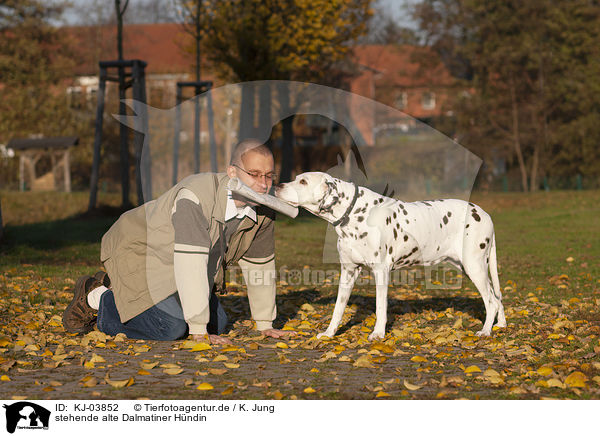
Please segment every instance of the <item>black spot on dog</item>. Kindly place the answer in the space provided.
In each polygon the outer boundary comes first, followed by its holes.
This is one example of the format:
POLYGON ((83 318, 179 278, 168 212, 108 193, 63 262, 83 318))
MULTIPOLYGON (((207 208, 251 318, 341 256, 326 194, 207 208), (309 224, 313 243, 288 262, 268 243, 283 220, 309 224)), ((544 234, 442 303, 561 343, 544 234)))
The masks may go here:
POLYGON ((440 228, 444 227, 442 225, 442 223, 439 224, 440 228))
POLYGON ((436 251, 439 251, 440 250, 440 246, 438 246, 436 251))
POLYGON ((393 229, 394 237, 394 239, 397 239, 397 230, 395 229, 393 229))
POLYGON ((400 228, 399 223, 396 223, 396 228, 400 229, 398 228, 400 228))
POLYGON ((417 252, 418 251, 418 247, 414 247, 411 252, 411 254, 417 252))
POLYGON ((408 235, 405 235, 404 238, 405 243, 408 239, 408 235))
POLYGON ((443 219, 444 224, 447 224, 448 222, 448 217, 446 216, 444 216, 443 219))
POLYGON ((357 216, 357 221, 360 222, 362 222, 364 220, 364 216, 359 216, 358 218, 357 216))
POLYGON ((408 215, 408 212, 404 209, 403 208, 403 212, 405 216, 408 215))
POLYGON ((486 238, 486 243, 489 243, 490 239, 488 238, 486 238))
POLYGON ((396 219, 397 217, 397 216, 396 212, 393 212, 393 218, 396 219))
POLYGON ((359 190, 358 198, 359 197, 360 197, 364 194, 364 190, 359 190))
POLYGON ((408 223, 409 225, 409 220, 408 219, 405 220, 407 225, 408 223))
POLYGON ((404 205, 400 203, 399 206, 401 209, 404 209, 404 205))
POLYGON ((378 201, 377 199, 375 200, 374 200, 373 204, 376 205, 377 205, 378 201))
POLYGON ((448 217, 451 217, 452 216, 451 211, 448 211, 447 214, 448 217))
POLYGON ((475 206, 473 203, 469 202, 468 204, 473 207, 475 206))
POLYGON ((392 254, 393 250, 393 248, 391 245, 389 248, 389 254, 392 254))
POLYGON ((379 200, 379 203, 383 203, 384 201, 383 197, 382 199, 381 197, 379 200))
POLYGON ((469 226, 469 224, 467 224, 465 228, 468 228, 469 226))
POLYGON ((479 222, 481 219, 479 215, 475 212, 473 212, 472 216, 475 220, 475 221, 479 222))
POLYGON ((480 246, 481 249, 484 249, 486 245, 485 243, 481 243, 480 246))
POLYGON ((361 239, 367 236, 368 232, 363 232, 365 233, 360 234, 359 238, 361 239))

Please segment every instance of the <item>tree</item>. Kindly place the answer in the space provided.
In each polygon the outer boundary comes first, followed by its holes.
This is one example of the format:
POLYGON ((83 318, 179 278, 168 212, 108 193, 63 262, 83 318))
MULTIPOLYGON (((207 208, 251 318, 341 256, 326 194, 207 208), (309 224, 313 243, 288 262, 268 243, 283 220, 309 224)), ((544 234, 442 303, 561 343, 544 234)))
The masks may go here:
POLYGON ((538 189, 541 177, 552 172, 559 173, 553 166, 560 162, 561 169, 569 167, 568 162, 574 163, 572 152, 585 149, 580 155, 579 165, 571 165, 571 171, 585 172, 593 177, 600 174, 599 156, 589 145, 598 142, 600 134, 590 121, 590 113, 597 117, 600 110, 600 96, 591 92, 600 86, 598 55, 600 32, 597 25, 600 12, 598 4, 584 0, 548 2, 521 2, 517 0, 424 0, 416 6, 415 13, 426 43, 437 50, 455 75, 464 78, 466 87, 471 87, 475 92, 458 106, 460 124, 472 144, 477 142, 480 151, 485 154, 493 147, 509 148, 517 161, 523 191, 538 189), (592 158, 594 162, 591 166, 584 163, 584 156, 592 158))
POLYGON ((62 81, 70 77, 73 62, 68 42, 58 28, 52 26, 50 22, 60 18, 64 5, 58 2, 50 3, 39 0, 1 0, 0 5, 0 91, 0 142, 6 142, 12 137, 40 134, 51 136, 63 134, 65 130, 71 130, 76 123, 68 107, 62 81))
MULTIPOLYGON (((202 1, 202 43, 204 54, 224 79, 235 81, 270 80, 288 80, 311 81, 327 84, 340 77, 333 74, 334 66, 346 58, 351 49, 351 42, 367 32, 367 21, 371 14, 370 7, 371 0, 236 0, 224 2, 216 0, 202 1)), ((280 178, 284 181, 290 178, 293 161, 292 117, 282 122, 283 161, 280 178)), ((240 135, 249 137, 254 116, 252 109, 241 114, 240 135)), ((263 95, 258 119, 264 122, 270 122, 270 98, 263 95)), ((252 107, 255 96, 243 91, 242 107, 252 107)), ((293 104, 285 89, 279 88, 279 103, 284 104, 293 104)))

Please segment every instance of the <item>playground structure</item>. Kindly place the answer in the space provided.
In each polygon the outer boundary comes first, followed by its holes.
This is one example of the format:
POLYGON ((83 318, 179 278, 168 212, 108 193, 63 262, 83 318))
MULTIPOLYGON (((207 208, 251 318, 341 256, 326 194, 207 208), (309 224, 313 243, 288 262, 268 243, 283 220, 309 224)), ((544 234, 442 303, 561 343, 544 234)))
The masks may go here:
POLYGON ((79 143, 79 137, 64 137, 16 138, 9 141, 8 147, 19 152, 19 187, 20 191, 25 191, 26 183, 26 171, 30 189, 32 190, 55 190, 60 168, 62 167, 63 179, 63 188, 65 192, 71 192, 70 163, 70 148, 79 143), (39 177, 37 176, 36 165, 44 156, 49 156, 51 161, 51 167, 50 171, 39 177))
MULTIPOLYGON (((96 208, 102 140, 102 133, 106 86, 106 81, 119 82, 119 113, 125 116, 126 108, 124 101, 127 89, 132 87, 133 99, 145 104, 140 105, 140 110, 145 111, 146 96, 145 75, 146 62, 137 60, 100 61, 99 65, 100 69, 94 144, 92 171, 90 181, 90 194, 88 210, 96 208), (109 76, 108 71, 115 68, 118 70, 118 76, 109 76)), ((144 140, 144 132, 147 132, 147 117, 145 113, 138 113, 136 119, 139 124, 134 133, 134 148, 136 181, 138 204, 143 204, 144 200, 143 192, 152 193, 150 171, 147 171, 148 176, 142 180, 141 173, 141 167, 150 168, 150 154, 146 153, 142 158, 142 152, 144 140)), ((120 146, 122 198, 122 208, 130 208, 129 194, 130 190, 129 177, 129 170, 128 127, 121 123, 120 128, 120 146)))

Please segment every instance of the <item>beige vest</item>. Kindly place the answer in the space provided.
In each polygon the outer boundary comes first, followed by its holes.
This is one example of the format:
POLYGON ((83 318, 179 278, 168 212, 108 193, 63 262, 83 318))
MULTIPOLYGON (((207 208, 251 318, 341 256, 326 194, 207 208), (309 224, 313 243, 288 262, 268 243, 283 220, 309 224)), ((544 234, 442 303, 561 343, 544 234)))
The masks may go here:
MULTIPOLYGON (((178 192, 183 188, 191 190, 198 198, 203 212, 209 224, 208 230, 212 247, 219 238, 219 223, 224 223, 224 218, 227 198, 226 187, 229 179, 226 174, 201 173, 187 177, 158 198, 123 214, 119 218, 102 238, 101 251, 101 259, 109 275, 116 305, 122 322, 126 322, 176 292, 173 263, 174 243, 174 231, 171 220, 171 211, 178 192)), ((257 211, 257 223, 248 217, 244 218, 230 240, 226 257, 227 266, 239 261, 250 246, 258 230, 273 223, 271 214, 259 207, 257 211)), ((221 284, 222 271, 220 267, 213 283, 221 284)))

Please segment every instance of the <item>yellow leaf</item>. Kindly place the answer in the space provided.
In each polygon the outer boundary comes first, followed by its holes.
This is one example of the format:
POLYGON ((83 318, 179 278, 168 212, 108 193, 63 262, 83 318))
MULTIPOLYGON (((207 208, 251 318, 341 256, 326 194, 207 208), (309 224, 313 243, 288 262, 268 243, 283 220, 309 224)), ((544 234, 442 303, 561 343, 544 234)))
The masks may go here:
POLYGON ((493 369, 489 368, 482 374, 486 377, 500 377, 500 374, 496 371, 493 369))
POLYGON ((468 367, 463 371, 467 374, 468 374, 476 372, 481 372, 481 370, 479 367, 475 365, 472 365, 468 367))
POLYGON ((223 368, 219 369, 215 368, 208 368, 208 372, 214 375, 220 375, 218 376, 225 374, 228 370, 223 368))
POLYGON ((591 379, 593 380, 598 384, 600 385, 600 376, 595 376, 591 379))
POLYGON ((221 352, 237 351, 239 348, 235 346, 228 346, 222 349, 221 348, 221 352))
POLYGON ((565 379, 565 385, 569 386, 570 387, 586 387, 586 383, 587 378, 582 372, 576 371, 572 373, 565 379))
POLYGON ((85 361, 83 366, 87 368, 95 368, 95 364, 93 362, 89 361, 85 361))
POLYGON ((282 400, 284 396, 279 390, 278 390, 273 393, 273 395, 274 399, 278 400, 282 400))
POLYGON ((315 308, 311 305, 307 303, 306 303, 301 306, 301 310, 309 312, 314 312, 315 310, 315 308))
POLYGON ((415 385, 410 383, 405 380, 404 379, 403 383, 406 388, 411 391, 420 389, 423 386, 415 385))
POLYGON ((204 343, 200 342, 202 343, 198 343, 191 348, 190 351, 191 352, 196 352, 208 350, 212 349, 211 345, 204 343))
POLYGON ((224 355, 220 354, 221 355, 218 355, 212 360, 215 361, 215 362, 228 360, 228 357, 224 355))
POLYGON ((276 344, 277 348, 286 349, 290 347, 285 343, 281 342, 277 342, 276 344))
POLYGON ((8 375, 2 375, 1 377, 0 375, 0 380, 3 381, 11 381, 11 380, 8 375))
POLYGON ((93 353, 92 355, 92 359, 91 357, 90 362, 95 363, 103 363, 107 361, 102 357, 98 355, 95 353, 93 353))
POLYGON ((537 371, 538 374, 545 377, 550 375, 553 373, 553 369, 549 367, 545 366, 541 366, 537 371))
POLYGON ((155 362, 141 362, 139 363, 142 369, 143 369, 147 370, 152 369, 160 363, 157 361, 155 362))
POLYGON ((151 373, 149 371, 142 369, 141 368, 138 372, 138 375, 150 375, 151 373))
POLYGON ((116 388, 121 388, 125 387, 130 386, 135 383, 133 377, 131 377, 129 379, 121 380, 113 380, 109 379, 108 374, 105 378, 105 381, 110 385, 116 388))
POLYGON ((317 373, 319 372, 319 369, 315 368, 312 368, 310 371, 310 372, 317 373))
POLYGON ((565 385, 559 380, 555 378, 551 379, 550 378, 547 382, 548 387, 558 387, 564 389, 565 387, 565 385))
POLYGON ((304 389, 304 393, 311 394, 311 393, 315 393, 317 391, 311 387, 308 387, 304 389))
POLYGON ((214 389, 212 385, 208 383, 204 382, 205 383, 202 383, 195 389, 200 390, 210 390, 214 389))
POLYGON ((387 397, 388 397, 391 395, 383 391, 381 391, 377 393, 376 398, 387 397))
POLYGON ((427 362, 427 359, 425 357, 417 355, 414 355, 410 360, 414 362, 427 362))
POLYGON ((364 354, 363 353, 353 364, 353 366, 358 367, 360 367, 375 368, 375 367, 372 363, 368 355, 364 354))
POLYGON ((240 365, 236 363, 232 363, 224 362, 224 366, 231 369, 239 368, 240 366, 240 365))
POLYGON ((233 386, 231 386, 225 389, 225 390, 221 392, 221 395, 228 395, 232 394, 234 390, 233 386))
POLYGON ((50 392, 55 390, 54 387, 48 386, 42 389, 42 390, 46 392, 50 392))
POLYGON ((163 372, 169 375, 177 375, 184 371, 180 368, 166 368, 168 369, 164 369, 163 372))

